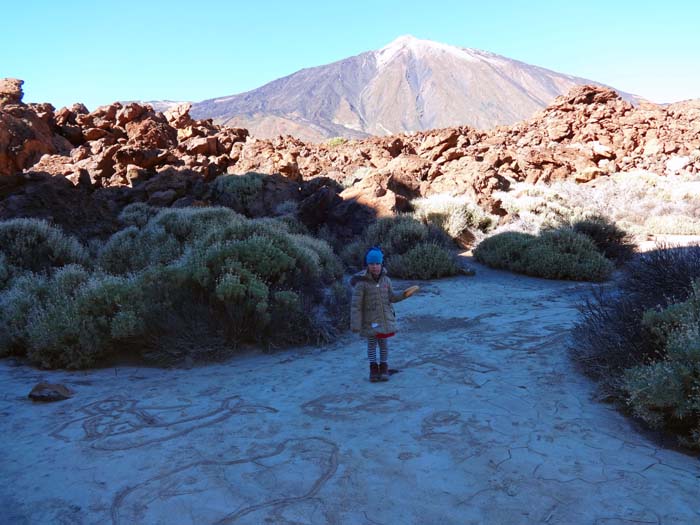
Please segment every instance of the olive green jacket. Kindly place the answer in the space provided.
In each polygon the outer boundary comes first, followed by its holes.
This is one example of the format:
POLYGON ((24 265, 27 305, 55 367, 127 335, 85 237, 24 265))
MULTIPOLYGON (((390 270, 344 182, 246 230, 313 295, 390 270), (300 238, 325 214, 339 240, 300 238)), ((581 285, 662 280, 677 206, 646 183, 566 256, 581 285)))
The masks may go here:
POLYGON ((351 304, 351 328, 353 332, 358 332, 364 337, 380 333, 393 333, 397 331, 396 315, 392 303, 398 302, 405 299, 403 293, 394 293, 391 281, 387 275, 386 271, 383 267, 377 282, 367 270, 357 273, 351 278, 350 283, 354 286, 351 304))

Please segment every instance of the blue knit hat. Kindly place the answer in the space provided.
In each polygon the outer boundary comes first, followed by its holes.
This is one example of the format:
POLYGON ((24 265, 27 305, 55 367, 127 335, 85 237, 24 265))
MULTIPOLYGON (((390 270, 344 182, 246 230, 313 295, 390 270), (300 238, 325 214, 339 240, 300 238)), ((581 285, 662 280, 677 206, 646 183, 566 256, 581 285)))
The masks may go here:
POLYGON ((383 253, 379 247, 372 247, 367 253, 365 259, 366 264, 383 264, 383 253))

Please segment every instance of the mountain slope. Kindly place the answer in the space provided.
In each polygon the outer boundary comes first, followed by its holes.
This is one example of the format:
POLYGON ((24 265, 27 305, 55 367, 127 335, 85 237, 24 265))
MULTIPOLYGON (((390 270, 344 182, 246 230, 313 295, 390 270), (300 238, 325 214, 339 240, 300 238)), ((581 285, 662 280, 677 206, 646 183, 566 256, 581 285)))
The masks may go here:
POLYGON ((404 35, 378 51, 371 51, 330 64, 302 70, 246 93, 203 101, 192 106, 192 115, 196 118, 212 118, 218 123, 249 128, 253 136, 264 137, 291 134, 306 140, 318 141, 332 136, 361 137, 369 135, 383 135, 462 125, 485 129, 504 124, 511 124, 529 117, 575 85, 596 83, 589 80, 559 73, 483 51, 456 47, 404 35))

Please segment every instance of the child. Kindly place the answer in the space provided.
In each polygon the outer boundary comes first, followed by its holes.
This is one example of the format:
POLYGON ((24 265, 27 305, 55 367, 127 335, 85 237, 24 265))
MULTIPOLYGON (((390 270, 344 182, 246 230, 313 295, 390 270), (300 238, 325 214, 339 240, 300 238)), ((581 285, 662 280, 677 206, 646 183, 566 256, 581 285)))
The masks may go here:
POLYGON ((418 290, 418 286, 413 286, 401 293, 394 293, 391 282, 383 266, 383 254, 380 248, 374 246, 365 256, 366 269, 354 275, 350 281, 354 287, 351 306, 351 328, 353 332, 359 332, 361 336, 367 338, 367 350, 370 367, 369 381, 373 382, 389 380, 388 365, 388 338, 394 336, 397 329, 395 312, 391 303, 397 302, 409 297, 418 290), (376 348, 378 344, 380 351, 380 361, 377 365, 376 348))

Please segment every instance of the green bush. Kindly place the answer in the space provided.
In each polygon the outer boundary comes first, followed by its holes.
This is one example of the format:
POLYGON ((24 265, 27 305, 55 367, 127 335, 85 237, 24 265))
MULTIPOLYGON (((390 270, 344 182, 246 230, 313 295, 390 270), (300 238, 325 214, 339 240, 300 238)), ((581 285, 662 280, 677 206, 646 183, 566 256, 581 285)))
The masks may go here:
POLYGON ((387 271, 393 276, 406 279, 425 279, 438 278, 455 275, 460 272, 452 254, 439 245, 429 242, 423 242, 410 249, 405 253, 389 257, 387 261, 387 271))
POLYGON ((421 242, 426 241, 434 234, 429 227, 407 215, 401 215, 394 217, 388 217, 379 219, 368 227, 363 237, 365 246, 368 248, 375 245, 380 245, 386 254, 400 254, 404 253, 417 244, 421 242))
POLYGON ((575 232, 583 234, 591 238, 600 252, 608 259, 621 263, 631 258, 634 253, 635 247, 628 233, 619 227, 611 220, 601 215, 593 215, 586 218, 576 220, 572 222, 571 227, 575 232))
POLYGON ((173 328, 172 319, 191 319, 191 326, 216 326, 233 348, 244 341, 273 345, 317 341, 336 335, 342 321, 333 319, 332 313, 348 307, 348 299, 334 289, 343 276, 342 264, 326 242, 296 233, 289 233, 292 226, 283 221, 247 219, 226 208, 180 208, 161 210, 140 228, 138 221, 112 237, 100 248, 97 269, 87 269, 77 265, 65 266, 49 274, 26 273, 14 279, 0 295, 0 355, 26 354, 32 362, 49 367, 81 368, 92 365, 117 351, 130 350, 150 352, 159 335, 173 328))
POLYGON ((344 137, 338 137, 333 137, 329 139, 326 143, 327 146, 332 147, 336 147, 344 144, 348 142, 348 139, 344 137))
POLYGON ((627 396, 627 401, 634 414, 642 419, 652 427, 669 429, 677 433, 685 444, 700 449, 700 281, 696 281, 692 288, 692 294, 687 301, 670 306, 655 316, 645 315, 645 322, 653 327, 652 331, 664 346, 664 357, 660 360, 628 369, 624 374, 624 386, 627 396))
POLYGON ((11 355, 25 355, 28 339, 28 332, 33 318, 32 309, 43 303, 48 291, 48 276, 28 272, 17 277, 7 289, 0 291, 0 357, 11 355))
POLYGON ((255 202, 259 200, 259 195, 263 190, 265 175, 252 172, 244 175, 222 175, 216 178, 212 184, 211 191, 212 199, 217 202, 249 217, 255 215, 252 206, 255 202))
POLYGON ((27 326, 27 356, 31 361, 44 367, 84 368, 91 366, 119 348, 124 342, 142 335, 146 330, 145 322, 150 306, 145 299, 136 277, 120 277, 93 273, 76 266, 70 266, 57 271, 48 283, 46 299, 32 307, 32 321, 27 326))
POLYGON ((135 226, 130 226, 116 233, 106 241, 98 253, 98 262, 100 267, 109 273, 117 275, 122 275, 140 271, 152 265, 168 263, 181 255, 183 249, 182 244, 162 227, 154 224, 142 230, 135 226))
POLYGON ((340 254, 341 259, 345 264, 348 267, 352 269, 356 269, 364 267, 364 258, 367 251, 372 245, 363 240, 356 240, 351 242, 341 249, 340 254))
POLYGON ((161 208, 150 206, 144 203, 131 203, 125 207, 118 216, 120 222, 127 226, 143 227, 152 218, 159 212, 161 208))
POLYGON ((537 233, 543 228, 552 228, 568 222, 584 213, 584 208, 576 204, 560 185, 532 185, 524 183, 519 183, 512 186, 508 191, 496 192, 493 196, 501 201, 501 206, 508 214, 512 220, 518 220, 523 228, 530 233, 537 233))
POLYGON ((454 275, 458 272, 455 256, 450 250, 451 241, 441 229, 433 225, 423 223, 408 215, 401 215, 394 217, 381 218, 369 226, 359 240, 347 245, 341 254, 343 261, 351 268, 364 268, 364 256, 371 246, 380 246, 385 255, 385 266, 394 277, 405 278, 420 273, 426 279, 454 275), (428 258, 425 253, 428 244, 434 253, 428 258), (421 262, 427 265, 424 269, 416 268, 421 262))
POLYGON ((524 274, 526 267, 525 259, 527 251, 537 237, 526 233, 516 232, 504 232, 485 239, 478 245, 474 251, 474 255, 477 260, 490 267, 500 269, 506 269, 524 274))
POLYGON ((146 229, 157 227, 162 227, 168 235, 173 236, 180 245, 191 244, 219 229, 237 227, 243 227, 247 222, 243 216, 233 212, 229 209, 222 207, 210 207, 204 208, 189 207, 185 208, 169 208, 163 209, 147 223, 146 229))
POLYGON ((298 247, 305 250, 309 256, 314 260, 315 266, 321 269, 321 274, 331 276, 335 279, 342 278, 344 270, 341 262, 331 247, 326 241, 306 235, 294 234, 292 238, 298 247))
POLYGON ((51 226, 43 220, 19 218, 6 221, 0 221, 0 253, 2 257, 0 261, 0 282, 8 283, 12 278, 27 272, 49 273, 56 268, 70 264, 87 264, 89 260, 87 250, 78 240, 65 234, 58 228, 51 226))
POLYGON ((135 250, 148 251, 154 232, 164 232, 155 256, 148 263, 148 268, 159 268, 154 288, 169 290, 168 298, 186 294, 179 301, 192 302, 193 297, 205 302, 227 328, 230 338, 235 341, 264 341, 283 344, 317 337, 312 320, 299 321, 307 305, 323 305, 324 288, 342 277, 342 265, 327 243, 289 230, 298 225, 276 219, 247 219, 225 208, 165 209, 151 220, 133 239, 124 253, 135 250), (286 310, 294 321, 293 325, 273 320, 286 310), (159 248, 169 245, 173 247, 165 251, 159 248), (295 305, 305 308, 295 310, 295 305))
POLYGON ((557 230, 548 230, 537 236, 515 232, 505 232, 486 239, 477 246, 474 255, 477 260, 491 267, 505 269, 528 275, 552 279, 561 279, 591 281, 603 281, 609 277, 613 269, 612 263, 602 256, 591 239, 570 229, 564 228, 557 230))
POLYGON ((572 356, 579 364, 584 372, 598 381, 600 390, 612 399, 622 401, 621 378, 626 369, 663 358, 664 354, 663 334, 668 332, 670 305, 687 302, 693 280, 700 279, 700 246, 681 248, 663 249, 642 253, 626 265, 618 288, 613 290, 597 289, 580 307, 583 316, 573 329, 573 339, 577 342, 571 349, 572 356))

